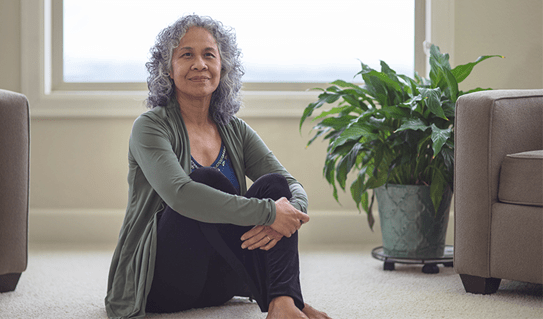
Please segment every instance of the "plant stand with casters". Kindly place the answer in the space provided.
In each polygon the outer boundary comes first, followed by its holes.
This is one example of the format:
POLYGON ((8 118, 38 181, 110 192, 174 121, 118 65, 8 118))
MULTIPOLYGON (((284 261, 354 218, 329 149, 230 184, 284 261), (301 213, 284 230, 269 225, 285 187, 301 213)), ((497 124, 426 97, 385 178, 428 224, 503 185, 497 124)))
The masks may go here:
POLYGON ((395 269, 395 263, 406 264, 423 264, 422 273, 432 274, 439 273, 438 264, 442 264, 446 267, 453 267, 453 261, 454 247, 451 245, 447 245, 445 248, 444 253, 442 257, 427 259, 404 257, 395 257, 386 255, 382 246, 374 248, 372 251, 372 256, 379 260, 384 261, 384 265, 383 269, 391 271, 395 269))

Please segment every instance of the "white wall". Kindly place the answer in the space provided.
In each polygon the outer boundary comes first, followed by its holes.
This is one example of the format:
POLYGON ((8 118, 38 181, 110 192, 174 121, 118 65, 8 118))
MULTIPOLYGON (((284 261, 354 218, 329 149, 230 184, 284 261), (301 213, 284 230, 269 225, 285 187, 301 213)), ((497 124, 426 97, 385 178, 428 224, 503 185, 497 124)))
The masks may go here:
MULTIPOLYGON (((31 123, 31 143, 30 242, 71 240, 114 242, 121 222, 126 203, 127 143, 133 118, 34 118, 31 123)), ((469 79, 462 83, 462 89, 478 86, 504 89, 513 88, 541 88, 543 84, 543 27, 542 23, 543 9, 541 0, 432 0, 431 4, 433 15, 430 41, 441 47, 443 52, 449 52, 454 65, 470 62, 484 54, 502 54, 507 58, 486 61, 476 68, 469 79)), ((324 160, 325 144, 318 142, 306 149, 309 125, 304 126, 302 137, 298 131, 298 120, 294 118, 268 117, 248 117, 247 122, 255 128, 280 160, 305 186, 310 198, 310 213, 314 217, 301 239, 303 243, 359 242, 380 244, 378 226, 374 233, 369 232, 364 214, 359 216, 348 194, 342 194, 342 207, 333 200, 330 188, 322 177, 322 164, 324 160)), ((0 0, 0 88, 21 92, 21 73, 20 2, 16 0, 0 0)), ((452 231, 450 227, 447 243, 452 243, 452 231)))

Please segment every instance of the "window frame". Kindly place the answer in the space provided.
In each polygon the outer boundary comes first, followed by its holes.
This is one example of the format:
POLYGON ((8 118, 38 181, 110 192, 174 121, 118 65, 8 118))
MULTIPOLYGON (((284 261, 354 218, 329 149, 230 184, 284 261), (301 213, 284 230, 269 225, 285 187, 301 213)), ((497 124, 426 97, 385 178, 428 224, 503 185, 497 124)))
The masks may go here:
MULTIPOLYGON (((62 29, 63 25, 62 12, 63 5, 62 0, 21 0, 22 24, 22 92, 29 98, 32 118, 49 117, 136 117, 146 110, 145 103, 147 96, 146 83, 64 83, 63 78, 62 29)), ((307 89, 318 87, 324 88, 330 85, 324 83, 245 83, 241 92, 244 106, 237 115, 241 117, 262 117, 299 118, 308 104, 315 101, 319 92, 307 89)), ((429 0, 415 0, 415 34, 414 41, 420 45, 415 45, 415 70, 420 74, 426 74, 427 57, 421 44, 427 38, 429 17, 426 13, 429 0)))

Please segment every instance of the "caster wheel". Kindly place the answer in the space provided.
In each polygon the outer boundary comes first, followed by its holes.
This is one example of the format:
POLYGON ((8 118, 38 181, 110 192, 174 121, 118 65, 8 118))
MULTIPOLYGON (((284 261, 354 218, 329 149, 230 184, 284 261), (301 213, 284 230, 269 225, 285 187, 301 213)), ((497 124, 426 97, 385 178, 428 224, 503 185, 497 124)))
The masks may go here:
POLYGON ((384 265, 384 270, 392 271, 395 270, 395 264, 390 262, 385 262, 384 265))
POLYGON ((427 264, 423 266, 422 271, 423 273, 430 274, 435 274, 439 273, 439 267, 435 264, 427 264))
POLYGON ((453 267, 453 262, 448 262, 446 263, 442 264, 446 267, 453 267))

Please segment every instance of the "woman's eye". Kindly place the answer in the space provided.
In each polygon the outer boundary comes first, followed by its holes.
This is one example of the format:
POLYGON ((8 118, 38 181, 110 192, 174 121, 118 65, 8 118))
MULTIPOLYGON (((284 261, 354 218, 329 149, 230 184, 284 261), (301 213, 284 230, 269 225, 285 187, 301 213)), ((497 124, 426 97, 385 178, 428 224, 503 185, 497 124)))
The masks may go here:
POLYGON ((204 56, 209 57, 215 57, 215 55, 211 53, 206 53, 206 55, 204 56))
POLYGON ((182 53, 181 57, 188 57, 192 56, 192 54, 188 52, 183 54, 182 53))

